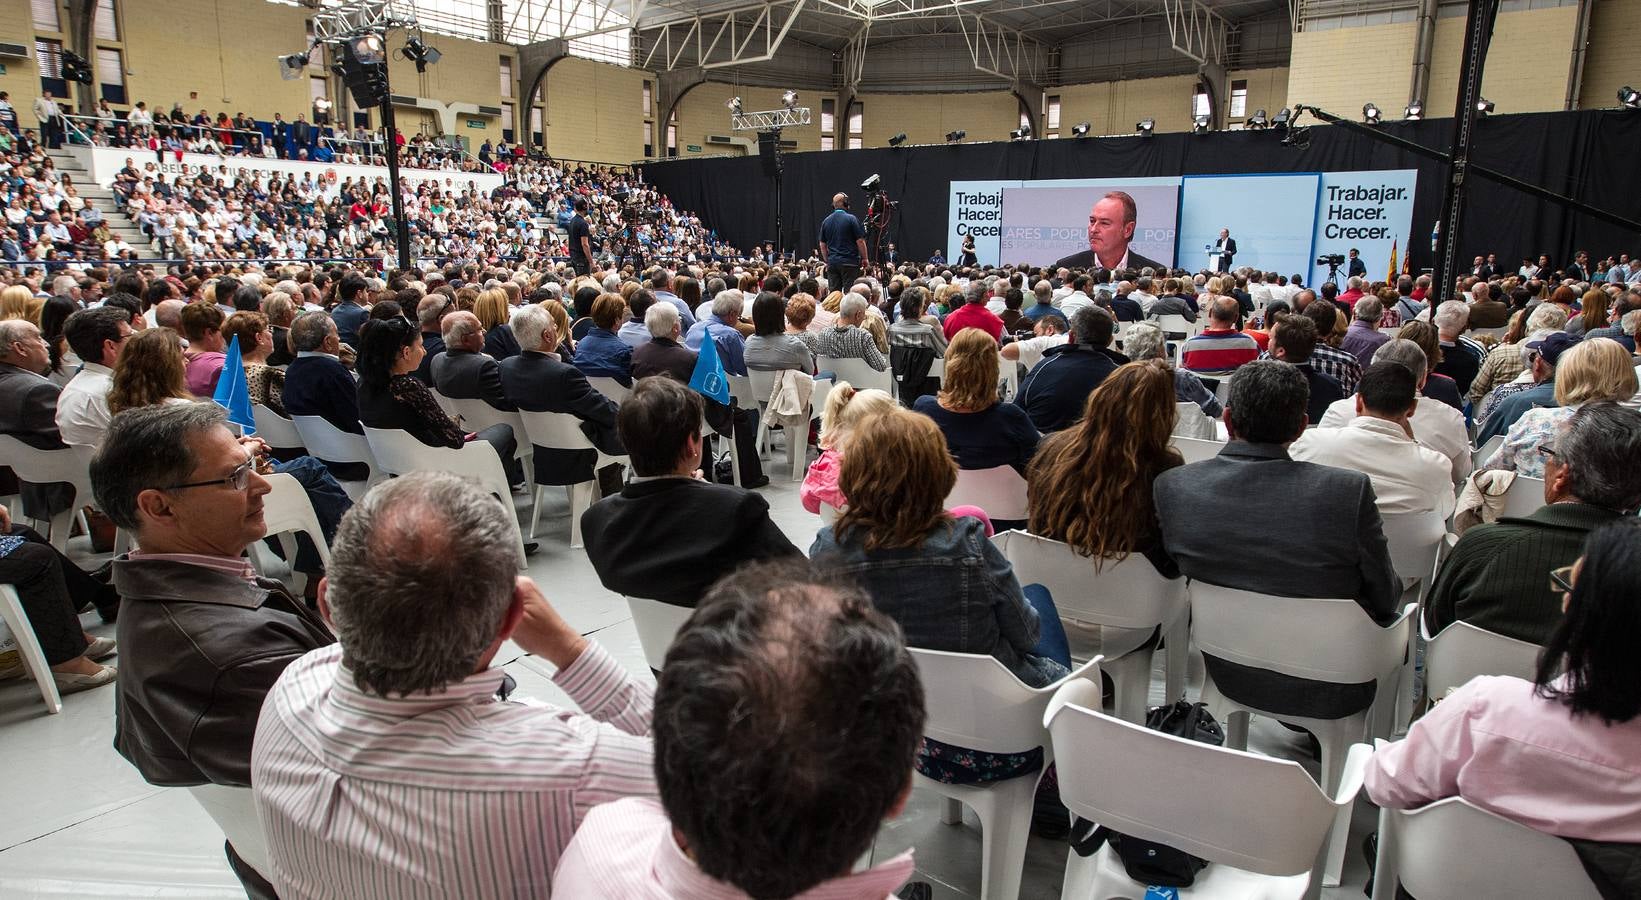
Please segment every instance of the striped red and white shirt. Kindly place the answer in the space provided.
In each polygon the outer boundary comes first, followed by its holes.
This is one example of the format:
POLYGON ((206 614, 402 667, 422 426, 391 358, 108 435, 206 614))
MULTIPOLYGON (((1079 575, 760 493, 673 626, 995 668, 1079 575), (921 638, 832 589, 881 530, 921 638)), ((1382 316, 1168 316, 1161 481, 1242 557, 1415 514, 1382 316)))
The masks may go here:
POLYGON ((650 728, 654 688, 635 680, 608 652, 591 642, 579 658, 552 679, 585 712, 497 699, 504 672, 494 667, 428 695, 381 697, 361 691, 341 661, 341 645, 312 651, 288 667, 264 702, 252 753, 252 781, 273 871, 268 874, 285 900, 301 898, 493 898, 546 897, 561 852, 590 808, 625 796, 655 797, 650 728))

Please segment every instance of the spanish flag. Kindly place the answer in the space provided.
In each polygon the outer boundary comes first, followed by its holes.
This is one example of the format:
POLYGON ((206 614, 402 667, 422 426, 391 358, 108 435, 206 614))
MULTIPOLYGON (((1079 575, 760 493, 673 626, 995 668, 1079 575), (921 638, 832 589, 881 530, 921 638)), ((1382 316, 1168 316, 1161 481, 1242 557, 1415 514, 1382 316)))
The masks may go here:
POLYGON ((1387 277, 1387 282, 1393 283, 1397 281, 1399 271, 1398 264, 1398 243, 1393 240, 1393 245, 1389 260, 1389 273, 1387 277))

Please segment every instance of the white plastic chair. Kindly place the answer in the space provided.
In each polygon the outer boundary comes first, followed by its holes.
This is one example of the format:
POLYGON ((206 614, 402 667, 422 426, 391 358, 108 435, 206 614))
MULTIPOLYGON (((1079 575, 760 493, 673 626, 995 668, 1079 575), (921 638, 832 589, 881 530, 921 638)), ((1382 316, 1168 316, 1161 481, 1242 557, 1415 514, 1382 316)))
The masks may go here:
POLYGON ((602 376, 587 376, 586 380, 598 392, 618 405, 622 403, 631 395, 632 391, 630 387, 623 385, 615 378, 602 376))
POLYGON ((1216 421, 1204 413, 1199 405, 1193 402, 1185 401, 1175 403, 1176 415, 1176 423, 1172 433, 1175 437, 1208 441, 1213 441, 1217 439, 1216 421))
POLYGON ((381 468, 363 435, 341 431, 321 416, 292 416, 293 424, 302 438, 309 454, 324 461, 336 463, 360 463, 369 467, 366 481, 338 481, 350 498, 356 502, 361 499, 369 488, 384 477, 381 468))
POLYGON ((1500 516, 1519 517, 1531 515, 1544 505, 1544 492, 1545 484, 1543 479, 1518 474, 1512 482, 1506 493, 1504 507, 1500 516))
POLYGON ((954 486, 945 501, 948 508, 960 505, 972 505, 981 508, 994 520, 1023 520, 1028 517, 1026 480, 1011 466, 1003 465, 985 469, 959 469, 954 486))
POLYGON ((1171 438, 1171 445, 1181 453, 1186 463, 1191 463, 1203 461, 1216 457, 1227 444, 1223 441, 1197 439, 1176 435, 1171 438))
POLYGON ((1424 661, 1426 697, 1432 701, 1441 700, 1451 689, 1461 686, 1479 675, 1507 675, 1532 680, 1536 675, 1541 646, 1486 630, 1463 621, 1455 621, 1431 637, 1420 624, 1426 645, 1424 661))
MULTIPOLYGON (((1364 744, 1351 747, 1337 790, 1322 792, 1298 763, 1213 746, 1163 734, 1099 712, 1100 692, 1096 684, 1077 680, 1058 690, 1044 714, 1057 756, 1060 798, 1074 814, 1127 835, 1163 843, 1211 861, 1181 897, 1276 898, 1319 897, 1329 827, 1348 813, 1361 786, 1370 748, 1364 744)), ((1130 879, 1109 843, 1086 859, 1068 850, 1062 900, 1143 896, 1146 888, 1130 879)))
POLYGON ((13 586, 9 584, 0 584, 0 615, 16 641, 20 657, 25 670, 33 678, 50 714, 59 714, 62 708, 62 700, 51 671, 29 619, 13 586))
POLYGON ((862 358, 835 358, 823 356, 817 358, 817 371, 832 371, 838 381, 846 381, 857 389, 876 388, 894 395, 894 381, 891 369, 878 371, 870 367, 862 358))
POLYGON ((1163 579, 1145 557, 1136 553, 1119 562, 1107 560, 1097 573, 1092 560, 1078 555, 1065 543, 1015 529, 997 534, 992 540, 1010 562, 1021 585, 1037 583, 1048 589, 1068 634, 1074 663, 1096 655, 1082 638, 1088 628, 1100 630, 1098 654, 1103 656, 1102 670, 1113 679, 1116 714, 1126 721, 1143 724, 1149 700, 1153 652, 1149 638, 1159 626, 1167 636, 1169 669, 1165 697, 1170 703, 1184 693, 1184 660, 1189 641, 1185 578, 1163 579))
MULTIPOLYGON (((267 537, 274 537, 278 540, 291 573, 290 587, 297 596, 302 596, 307 577, 295 570, 296 546, 293 534, 299 532, 307 534, 325 567, 329 567, 330 553, 323 531, 304 488, 293 476, 281 472, 263 476, 270 486, 270 492, 262 498, 267 537)), ((255 542, 250 547, 257 570, 266 576, 271 563, 261 542, 255 542)))
MULTIPOLYGON (((570 548, 583 547, 580 520, 586 509, 601 496, 596 471, 613 462, 628 462, 627 456, 612 457, 597 449, 580 428, 580 419, 572 413, 561 413, 523 411, 519 412, 529 444, 547 449, 570 450, 594 450, 597 454, 594 479, 566 486, 571 509, 571 527, 570 548)), ((531 518, 530 537, 534 538, 539 522, 545 485, 536 485, 531 518)))
POLYGON ((282 416, 263 404, 253 404, 252 408, 256 431, 256 435, 274 449, 303 449, 305 445, 302 437, 291 420, 282 416))
POLYGON ((1378 857, 1375 869, 1373 900, 1389 900, 1395 896, 1398 882, 1420 900, 1469 900, 1473 898, 1552 897, 1562 900, 1595 900, 1600 896, 1569 841, 1493 814, 1455 796, 1412 810, 1381 809, 1380 814, 1378 857))
MULTIPOLYGON (((1275 713, 1223 696, 1209 670, 1202 691, 1202 700, 1226 726, 1227 746, 1245 749, 1250 715, 1264 715, 1305 729, 1315 736, 1321 747, 1321 785, 1328 793, 1338 790, 1347 748, 1367 738, 1371 726, 1389 725, 1416 604, 1407 604, 1392 624, 1384 628, 1371 621, 1353 599, 1288 598, 1221 587, 1194 580, 1189 587, 1193 643, 1202 653, 1234 663, 1315 681, 1348 684, 1376 682, 1376 698, 1369 708, 1339 719, 1319 719, 1275 713)), ((1348 828, 1348 812, 1334 834, 1328 860, 1326 886, 1336 886, 1341 871, 1348 828)))
POLYGON ((443 394, 436 388, 430 386, 429 390, 442 410, 453 418, 459 415, 452 399, 443 394))
MULTIPOLYGON (((746 379, 752 396, 756 401, 759 414, 759 423, 755 441, 761 455, 769 452, 770 421, 767 410, 778 376, 778 372, 749 369, 746 379)), ((802 481, 807 468, 808 434, 806 429, 800 434, 798 428, 783 428, 789 465, 793 481, 802 481)), ((807 418, 812 420, 817 414, 815 395, 812 391, 807 418)))
POLYGON ((692 614, 693 608, 679 606, 650 599, 625 596, 648 666, 657 673, 662 669, 665 656, 675 636, 692 614))
POLYGON ((497 409, 482 399, 458 399, 450 398, 449 402, 467 430, 475 432, 499 424, 507 425, 511 430, 516 441, 515 459, 519 460, 533 499, 534 490, 533 446, 527 438, 521 417, 518 412, 497 409))
POLYGON ((1182 341, 1201 333, 1204 328, 1201 315, 1195 323, 1187 320, 1182 314, 1165 314, 1157 317, 1154 322, 1164 333, 1165 338, 1171 341, 1176 339, 1171 336, 1183 333, 1186 337, 1178 340, 1182 341))
MULTIPOLYGON (((999 355, 1000 363, 999 376, 1001 395, 1001 402, 1010 402, 1018 396, 1019 390, 1019 364, 1015 361, 1006 359, 999 355)), ((943 360, 941 360, 941 375, 943 383, 944 369, 943 360)))
POLYGON ((73 486, 75 496, 66 508, 52 515, 47 529, 51 545, 61 552, 66 552, 72 521, 83 506, 93 505, 94 499, 89 477, 89 464, 93 449, 88 447, 72 446, 55 450, 42 450, 31 447, 13 436, 0 434, 0 459, 13 470, 20 481, 36 484, 67 483, 73 486))
POLYGON ((188 787, 189 793, 219 827, 238 856, 266 879, 271 880, 272 869, 266 840, 257 811, 254 794, 250 788, 206 784, 188 787))
POLYGON ((820 505, 819 515, 823 526, 830 525, 836 522, 843 510, 823 502, 820 505))
POLYGON ((482 440, 471 441, 458 449, 428 446, 407 432, 396 429, 382 429, 364 426, 365 437, 375 458, 387 474, 398 476, 417 471, 446 472, 475 480, 481 487, 497 497, 506 510, 517 541, 517 560, 520 569, 527 565, 524 544, 509 484, 500 460, 492 445, 482 440))
POLYGON ((1040 688, 1028 687, 992 656, 909 648, 923 683, 927 715, 924 736, 960 747, 988 753, 1020 753, 1043 748, 1043 770, 1033 774, 977 785, 948 785, 914 773, 914 785, 947 797, 941 820, 947 824, 961 824, 960 802, 974 810, 982 825, 982 900, 1016 900, 1019 894, 1037 783, 1054 758, 1043 715, 1057 688, 1079 677, 1099 681, 1097 657, 1060 680, 1040 688))
POLYGON ((1472 468, 1480 468, 1503 444, 1506 436, 1502 434, 1497 434, 1492 437, 1476 448, 1472 455, 1472 468))
POLYGON ((1432 512, 1388 514, 1382 516, 1382 525, 1395 571, 1405 585, 1418 580, 1421 584, 1421 595, 1434 576, 1438 553, 1446 534, 1446 520, 1432 512))
MULTIPOLYGON (((742 486, 738 446, 732 435, 725 439, 728 446, 728 450, 732 466, 732 483, 738 487, 742 486)), ((716 431, 708 424, 703 412, 702 427, 700 433, 704 441, 714 436, 718 436, 716 431)), ((710 474, 714 460, 710 459, 703 460, 710 474)))

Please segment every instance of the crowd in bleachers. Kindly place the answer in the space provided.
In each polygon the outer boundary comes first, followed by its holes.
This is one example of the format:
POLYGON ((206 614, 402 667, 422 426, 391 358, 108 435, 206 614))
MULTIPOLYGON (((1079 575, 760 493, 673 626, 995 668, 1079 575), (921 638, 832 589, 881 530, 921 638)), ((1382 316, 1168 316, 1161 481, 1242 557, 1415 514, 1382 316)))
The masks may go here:
MULTIPOLYGON (((488 898, 556 889, 562 896, 885 896, 912 874, 908 856, 853 870, 914 783, 954 790, 1022 785, 1035 819, 991 819, 1000 828, 1081 842, 1067 811, 1090 791, 1043 730, 976 750, 950 729, 946 696, 917 675, 965 653, 1058 704, 1101 707, 1100 676, 1134 653, 1186 654, 1183 619, 1102 621, 1083 595, 1122 575, 1188 597, 1215 710, 1252 710, 1310 732, 1323 786, 1397 810, 1451 797, 1571 841, 1598 883, 1631 891, 1641 838, 1641 672, 1634 661, 1641 552, 1638 263, 1469 274, 1445 290, 1416 277, 1309 287, 1273 273, 1118 272, 904 265, 830 285, 819 265, 619 258, 580 276, 542 254, 508 258, 526 213, 583 198, 610 217, 671 208, 622 174, 524 163, 493 197, 455 186, 417 189, 414 208, 448 231, 417 268, 208 262, 21 278, 0 292, 0 432, 45 453, 87 448, 94 499, 26 485, 24 514, 38 522, 91 501, 135 542, 104 585, 19 526, 0 539, 0 582, 32 565, 19 591, 63 691, 116 682, 101 660, 119 652, 117 748, 151 783, 255 786, 267 858, 229 860, 254 895, 393 897, 429 892, 488 898), (574 535, 609 590, 686 614, 653 686, 568 626, 519 567, 535 549, 510 507, 546 484, 604 496, 577 513, 574 535), (1362 678, 1258 658, 1259 636, 1215 633, 1217 603, 1328 604, 1344 633, 1395 649, 1362 678), (1531 671, 1482 668, 1470 683, 1415 697, 1413 673, 1457 623, 1544 651, 1531 671), (259 577, 246 557, 287 474, 323 532, 298 543, 299 590, 259 577), (771 520, 760 455, 776 430, 795 460, 800 502, 825 519, 806 555, 771 520), (550 662, 577 711, 514 702, 493 657, 505 637, 550 662), (249 402, 287 420, 304 447, 234 436, 209 398, 243 376, 249 402), (427 473, 443 451, 484 458, 501 483, 427 473), (118 642, 83 635, 73 612, 89 602, 118 624, 118 642), (1030 535, 1055 555, 1053 579, 1011 542, 1030 535), (1359 742, 1408 733, 1370 754, 1359 742), (331 459, 349 438, 370 451, 331 459)), ((191 250, 379 254, 382 187, 351 185, 330 205, 309 182, 222 185, 208 172, 165 188, 132 167, 124 201, 191 250), (313 224, 324 236, 222 232, 229 204, 313 224)), ((708 239, 691 215, 617 219, 667 259, 708 239)), ((985 856, 987 882, 1020 871, 1001 848, 985 856)), ((1114 683, 1111 708, 1140 720, 1114 683)), ((1226 742, 1247 742, 1233 711, 1226 742)), ((1325 824, 1300 859, 1317 859, 1325 824)))

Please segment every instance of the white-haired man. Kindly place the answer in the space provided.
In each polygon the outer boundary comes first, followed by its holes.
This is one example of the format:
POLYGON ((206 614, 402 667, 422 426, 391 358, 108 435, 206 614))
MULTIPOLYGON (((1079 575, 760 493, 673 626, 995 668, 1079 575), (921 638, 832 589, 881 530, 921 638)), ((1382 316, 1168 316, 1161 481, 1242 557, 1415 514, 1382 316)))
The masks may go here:
POLYGON ((1461 396, 1469 390, 1486 355, 1486 350, 1479 343, 1463 334, 1469 323, 1469 306, 1462 301, 1448 300, 1437 306, 1433 315, 1433 323, 1438 330, 1442 359, 1433 371, 1453 379, 1461 396))
POLYGON ((841 303, 835 325, 814 335, 811 344, 816 355, 838 359, 849 358, 863 359, 874 370, 883 371, 889 368, 889 360, 880 350, 871 334, 862 328, 870 307, 864 298, 856 294, 846 294, 841 303))

